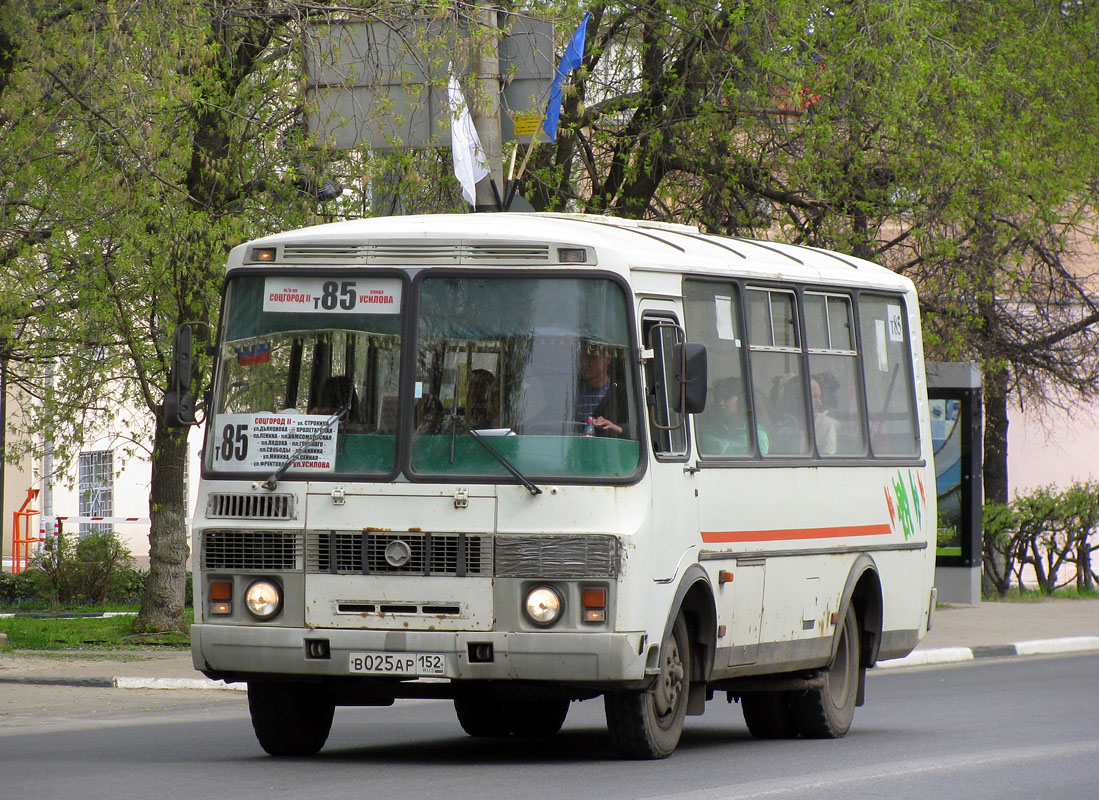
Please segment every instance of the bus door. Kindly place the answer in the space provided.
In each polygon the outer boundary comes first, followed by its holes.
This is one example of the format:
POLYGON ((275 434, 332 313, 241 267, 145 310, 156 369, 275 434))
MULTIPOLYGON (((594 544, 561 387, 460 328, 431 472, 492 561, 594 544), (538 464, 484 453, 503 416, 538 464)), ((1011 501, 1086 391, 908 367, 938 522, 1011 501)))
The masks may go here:
POLYGON ((652 578, 658 581, 671 581, 683 566, 684 556, 697 547, 698 513, 697 483, 694 470, 688 469, 689 441, 684 416, 675 410, 676 372, 672 357, 674 344, 684 341, 684 333, 678 319, 674 305, 666 301, 646 301, 641 306, 644 358, 645 393, 652 457, 650 463, 652 554, 652 578))

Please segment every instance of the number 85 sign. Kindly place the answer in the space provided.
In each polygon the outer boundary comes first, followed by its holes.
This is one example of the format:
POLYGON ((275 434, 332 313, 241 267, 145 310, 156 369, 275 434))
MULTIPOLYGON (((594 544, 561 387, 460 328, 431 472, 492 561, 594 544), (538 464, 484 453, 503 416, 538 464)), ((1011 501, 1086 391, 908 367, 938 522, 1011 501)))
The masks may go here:
POLYGON ((264 292, 263 311, 270 313, 354 314, 400 314, 401 282, 396 278, 358 278, 324 277, 273 276, 266 279, 264 292))

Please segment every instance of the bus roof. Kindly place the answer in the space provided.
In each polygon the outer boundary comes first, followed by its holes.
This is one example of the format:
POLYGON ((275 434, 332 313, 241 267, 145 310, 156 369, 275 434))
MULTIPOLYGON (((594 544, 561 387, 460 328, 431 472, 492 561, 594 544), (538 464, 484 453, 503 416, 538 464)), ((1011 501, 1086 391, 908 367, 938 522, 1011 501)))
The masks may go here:
POLYGON ((871 286, 911 291, 911 281, 871 262, 818 248, 702 233, 694 226, 583 214, 506 212, 500 213, 391 216, 324 224, 270 235, 233 248, 228 260, 228 268, 258 263, 247 256, 256 247, 276 248, 277 256, 267 263, 300 266, 368 265, 435 266, 550 266, 597 267, 622 273, 650 270, 728 275, 852 286, 871 286), (581 263, 561 262, 559 249, 588 248, 589 257, 581 263))

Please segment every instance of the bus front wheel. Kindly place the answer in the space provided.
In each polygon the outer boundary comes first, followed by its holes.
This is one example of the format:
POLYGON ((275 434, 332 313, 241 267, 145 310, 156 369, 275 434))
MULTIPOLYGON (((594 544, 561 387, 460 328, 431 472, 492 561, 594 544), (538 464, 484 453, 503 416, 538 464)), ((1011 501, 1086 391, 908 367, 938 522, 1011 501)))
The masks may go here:
POLYGON ((861 671, 858 621, 854 609, 849 607, 846 613, 835 657, 832 663, 823 673, 824 684, 821 688, 791 695, 790 708, 795 725, 803 737, 822 739, 843 737, 851 725, 856 704, 861 671))
POLYGON ((661 650, 661 669, 656 687, 648 691, 607 692, 604 696, 605 709, 609 733, 616 751, 624 758, 647 759, 665 758, 675 750, 682 733, 688 698, 691 670, 691 652, 687 626, 682 616, 678 616, 668 639, 663 644, 661 650))
POLYGON ((260 745, 269 754, 275 756, 300 756, 313 755, 320 751, 328 737, 334 714, 334 703, 323 688, 315 685, 288 682, 248 681, 248 704, 254 730, 260 745))

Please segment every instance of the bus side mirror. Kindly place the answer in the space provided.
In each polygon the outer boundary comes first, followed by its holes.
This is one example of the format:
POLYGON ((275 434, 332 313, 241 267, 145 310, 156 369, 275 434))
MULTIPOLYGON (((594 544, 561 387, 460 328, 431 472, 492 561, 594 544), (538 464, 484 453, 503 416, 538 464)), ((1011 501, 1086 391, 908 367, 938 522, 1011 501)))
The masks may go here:
POLYGON ((681 342, 674 345, 673 356, 677 371, 675 376, 681 390, 672 396, 673 410, 682 414, 695 414, 704 411, 707 394, 707 351, 703 344, 691 342, 681 342))
POLYGON ((173 338, 172 364, 169 382, 170 389, 165 393, 163 408, 165 423, 169 428, 185 428, 196 424, 194 395, 189 391, 191 385, 193 356, 193 337, 191 326, 198 323, 184 323, 176 327, 173 338))

